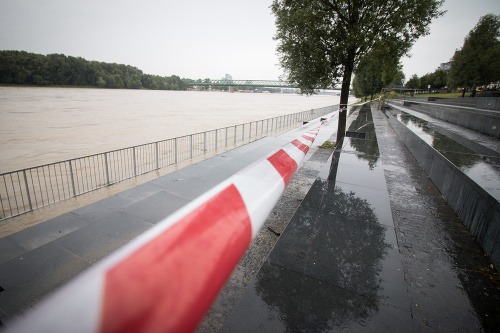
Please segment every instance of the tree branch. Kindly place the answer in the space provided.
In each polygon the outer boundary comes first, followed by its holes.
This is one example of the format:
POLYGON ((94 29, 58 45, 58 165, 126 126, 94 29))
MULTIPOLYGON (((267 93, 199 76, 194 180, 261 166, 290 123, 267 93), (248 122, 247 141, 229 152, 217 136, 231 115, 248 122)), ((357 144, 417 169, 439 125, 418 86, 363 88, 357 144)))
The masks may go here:
POLYGON ((342 23, 346 24, 347 25, 348 24, 348 20, 339 6, 335 0, 332 1, 328 0, 322 0, 320 1, 336 13, 342 23))

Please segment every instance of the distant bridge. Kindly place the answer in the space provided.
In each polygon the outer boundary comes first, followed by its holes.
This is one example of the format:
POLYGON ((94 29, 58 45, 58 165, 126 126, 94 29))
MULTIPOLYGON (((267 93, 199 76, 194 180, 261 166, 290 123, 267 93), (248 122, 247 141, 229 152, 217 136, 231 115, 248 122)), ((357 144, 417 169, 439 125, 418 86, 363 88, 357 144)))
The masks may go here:
POLYGON ((299 85, 288 82, 283 81, 263 80, 207 80, 200 82, 192 82, 188 85, 195 86, 220 86, 243 87, 257 87, 280 88, 298 88, 299 85))

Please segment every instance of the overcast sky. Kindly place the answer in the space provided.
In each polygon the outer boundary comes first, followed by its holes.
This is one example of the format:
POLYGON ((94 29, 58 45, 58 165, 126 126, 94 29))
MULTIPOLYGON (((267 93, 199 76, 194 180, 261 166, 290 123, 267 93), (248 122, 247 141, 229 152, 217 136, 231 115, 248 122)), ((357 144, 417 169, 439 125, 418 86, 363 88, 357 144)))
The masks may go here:
MULTIPOLYGON (((220 79, 227 73, 232 75, 234 79, 278 79, 281 73, 276 52, 274 18, 269 8, 272 0, 99 0, 0 0, 0 50, 23 50, 40 54, 60 53, 98 61, 122 63, 138 67, 146 73, 165 76, 176 75, 193 79, 203 78, 220 79)), ((435 70, 440 63, 448 61, 481 16, 487 13, 500 14, 500 0, 447 0, 443 9, 449 10, 446 15, 432 22, 430 35, 422 38, 413 46, 411 59, 403 59, 404 71, 408 79, 413 74, 422 75, 435 70)))

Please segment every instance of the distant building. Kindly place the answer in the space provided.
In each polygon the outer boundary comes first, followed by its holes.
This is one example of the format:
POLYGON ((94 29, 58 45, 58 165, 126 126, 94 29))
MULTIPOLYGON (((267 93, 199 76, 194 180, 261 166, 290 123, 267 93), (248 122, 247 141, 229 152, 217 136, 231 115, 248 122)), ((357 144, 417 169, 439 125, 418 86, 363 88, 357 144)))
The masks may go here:
POLYGON ((442 62, 438 68, 439 70, 448 71, 451 67, 452 62, 451 61, 449 62, 443 63, 442 62))
POLYGON ((225 74, 225 76, 220 80, 225 81, 231 81, 233 80, 231 75, 229 74, 225 74))

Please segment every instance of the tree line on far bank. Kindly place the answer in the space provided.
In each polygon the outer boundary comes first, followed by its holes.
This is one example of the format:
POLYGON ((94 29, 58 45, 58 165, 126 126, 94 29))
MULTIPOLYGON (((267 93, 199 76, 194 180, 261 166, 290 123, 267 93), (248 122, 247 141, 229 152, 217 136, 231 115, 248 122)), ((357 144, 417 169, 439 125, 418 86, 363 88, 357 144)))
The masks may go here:
POLYGON ((62 54, 53 54, 45 55, 30 53, 23 51, 0 51, 0 84, 30 85, 41 86, 75 86, 90 87, 161 90, 187 90, 189 80, 174 75, 167 77, 145 74, 139 69, 129 65, 91 61, 78 57, 67 56, 62 54))
MULTIPOLYGON (((500 15, 488 14, 480 18, 477 24, 468 34, 462 47, 455 52, 451 60, 449 69, 438 68, 434 72, 428 73, 420 77, 415 74, 405 83, 404 88, 424 91, 433 91, 440 90, 453 91, 460 88, 463 97, 468 90, 474 97, 477 87, 485 85, 496 84, 500 79, 500 15)), ((353 82, 353 89, 356 97, 372 96, 380 92, 382 88, 391 87, 387 78, 387 67, 400 66, 398 58, 391 57, 392 51, 385 48, 381 51, 373 50, 360 60, 353 82)), ((397 75, 392 82, 392 86, 403 86, 397 75)))

